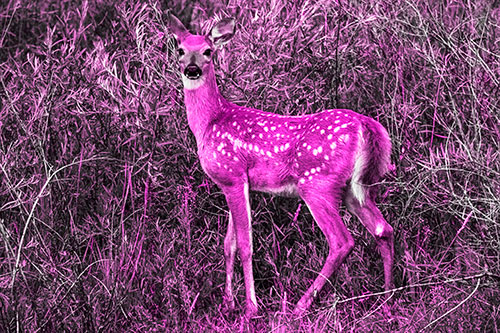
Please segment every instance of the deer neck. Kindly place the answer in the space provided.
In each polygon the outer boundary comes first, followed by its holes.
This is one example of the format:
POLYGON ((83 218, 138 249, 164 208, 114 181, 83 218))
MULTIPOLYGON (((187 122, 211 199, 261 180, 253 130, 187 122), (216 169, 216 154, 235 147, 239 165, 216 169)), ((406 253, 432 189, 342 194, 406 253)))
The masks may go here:
POLYGON ((184 92, 188 123, 191 130, 195 136, 199 145, 207 127, 213 119, 217 117, 222 108, 222 104, 225 100, 220 94, 216 82, 213 67, 211 67, 205 77, 205 80, 193 89, 188 89, 185 84, 184 92))

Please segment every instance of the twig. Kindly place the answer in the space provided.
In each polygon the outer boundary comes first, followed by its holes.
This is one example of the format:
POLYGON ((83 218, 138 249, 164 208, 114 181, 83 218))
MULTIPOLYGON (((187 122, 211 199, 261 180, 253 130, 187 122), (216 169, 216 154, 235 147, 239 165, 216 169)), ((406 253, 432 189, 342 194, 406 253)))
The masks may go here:
POLYGON ((340 304, 360 299, 376 296, 384 295, 389 293, 393 293, 407 289, 418 287, 428 286, 441 284, 446 283, 451 283, 471 280, 484 277, 485 276, 490 276, 495 277, 488 272, 489 271, 484 271, 484 272, 471 276, 461 278, 453 279, 442 281, 437 281, 425 283, 420 283, 409 285, 404 286, 392 289, 385 291, 356 296, 342 300, 338 301, 337 304, 340 304))
POLYGON ((462 224, 462 225, 457 232, 455 236, 452 240, 443 254, 441 258, 436 266, 436 270, 433 272, 436 273, 438 268, 444 259, 446 255, 455 241, 458 237, 462 230, 464 229, 473 213, 472 209, 469 214, 467 216, 462 224))
POLYGON ((25 223, 23 231, 18 245, 15 264, 14 269, 12 272, 12 277, 11 284, 10 288, 13 289, 15 284, 16 275, 19 268, 21 254, 23 247, 24 240, 29 226, 32 219, 34 215, 35 209, 38 204, 38 202, 43 195, 47 187, 55 176, 61 171, 67 168, 78 164, 84 162, 106 159, 102 157, 97 158, 93 157, 82 161, 79 160, 63 166, 51 173, 43 185, 32 206, 27 219, 25 223))
POLYGON ((426 331, 426 329, 433 325, 454 311, 467 301, 473 294, 477 291, 481 281, 481 278, 479 278, 476 285, 474 289, 467 297, 454 307, 446 312, 442 315, 436 319, 432 321, 428 324, 421 330, 419 331, 426 331))

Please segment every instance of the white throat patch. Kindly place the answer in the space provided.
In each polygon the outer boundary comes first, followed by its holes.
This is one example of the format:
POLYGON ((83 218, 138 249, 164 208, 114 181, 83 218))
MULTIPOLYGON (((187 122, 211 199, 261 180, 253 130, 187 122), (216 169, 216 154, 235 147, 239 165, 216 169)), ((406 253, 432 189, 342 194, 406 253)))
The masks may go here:
POLYGON ((205 76, 203 75, 199 78, 195 80, 192 80, 188 78, 183 74, 182 73, 182 78, 184 89, 190 90, 194 90, 197 89, 205 83, 205 76))

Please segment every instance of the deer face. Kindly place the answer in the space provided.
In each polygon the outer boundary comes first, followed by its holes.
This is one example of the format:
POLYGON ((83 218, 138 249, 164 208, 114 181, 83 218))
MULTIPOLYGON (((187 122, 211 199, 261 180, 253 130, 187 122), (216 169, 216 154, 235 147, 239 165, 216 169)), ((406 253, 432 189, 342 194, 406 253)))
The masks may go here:
POLYGON ((180 70, 182 77, 185 89, 195 89, 201 86, 205 81, 208 74, 213 72, 212 57, 215 48, 227 42, 234 34, 235 24, 233 19, 224 19, 214 26, 208 35, 204 36, 200 35, 192 35, 176 17, 171 15, 170 20, 170 28, 176 38, 178 46, 177 50, 180 70))
POLYGON ((213 46, 212 42, 203 36, 194 35, 190 35, 185 38, 178 41, 178 48, 177 50, 180 69, 184 84, 192 85, 195 83, 190 81, 199 81, 199 83, 203 83, 207 74, 211 69, 211 59, 213 51, 213 46))

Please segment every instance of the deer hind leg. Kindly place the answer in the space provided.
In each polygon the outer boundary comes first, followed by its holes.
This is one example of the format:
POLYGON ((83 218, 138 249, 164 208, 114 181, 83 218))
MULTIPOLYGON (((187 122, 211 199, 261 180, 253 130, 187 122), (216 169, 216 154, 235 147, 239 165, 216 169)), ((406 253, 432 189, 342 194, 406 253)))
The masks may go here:
POLYGON ((323 193, 315 191, 313 195, 304 195, 303 198, 309 208, 314 219, 326 237, 329 247, 329 251, 324 265, 319 274, 313 283, 298 302, 293 314, 301 315, 310 306, 314 298, 320 291, 329 278, 338 268, 351 251, 354 246, 354 241, 350 233, 342 221, 338 211, 338 204, 333 195, 329 195, 324 192, 323 193))
POLYGON ((393 287, 393 278, 392 273, 394 257, 393 232, 393 229, 384 218, 371 197, 367 194, 363 203, 362 203, 349 191, 347 194, 345 202, 349 211, 358 217, 358 218, 367 229, 371 235, 375 238, 383 260, 385 283, 385 289, 388 290, 393 287))
POLYGON ((234 264, 237 245, 236 244, 236 239, 233 220, 232 216, 230 211, 228 224, 227 231, 224 242, 224 249, 226 268, 226 275, 225 294, 224 303, 228 310, 233 310, 235 306, 234 298, 232 281, 233 281, 234 268, 234 264))
MULTIPOLYGON (((254 281, 252 265, 252 255, 253 251, 252 246, 251 217, 249 198, 248 183, 223 188, 230 211, 232 224, 234 229, 234 235, 239 253, 241 262, 243 267, 246 295, 246 317, 253 317, 257 312, 257 303, 255 295, 254 281)), ((226 267, 232 275, 232 267, 228 268, 232 264, 231 259, 234 259, 234 254, 229 249, 226 259, 230 259, 226 267)), ((233 244, 229 239, 227 243, 233 244)))

